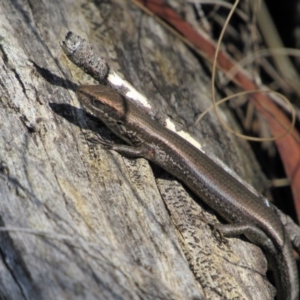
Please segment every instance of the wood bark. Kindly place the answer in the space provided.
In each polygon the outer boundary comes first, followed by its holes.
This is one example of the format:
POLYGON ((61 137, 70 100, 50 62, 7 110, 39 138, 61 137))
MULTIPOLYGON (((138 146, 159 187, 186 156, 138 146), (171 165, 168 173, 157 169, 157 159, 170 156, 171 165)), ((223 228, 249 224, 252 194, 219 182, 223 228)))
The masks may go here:
MULTIPOLYGON (((117 71, 140 92, 147 96, 158 110, 171 116, 190 130, 206 152, 217 157, 243 178, 260 190, 264 187, 265 181, 247 143, 233 137, 221 127, 214 113, 209 113, 199 125, 193 126, 196 116, 210 105, 210 76, 203 64, 185 45, 129 1, 118 0, 108 1, 21 1, 0 1, 0 38, 0 225, 4 228, 0 235, 0 299, 266 299, 271 299, 274 291, 265 275, 267 266, 265 258, 261 250, 244 239, 230 239, 227 244, 219 244, 212 233, 211 228, 201 221, 201 216, 219 222, 213 213, 173 178, 144 159, 128 159, 91 143, 88 138, 96 132, 111 140, 117 140, 101 122, 85 114, 81 108, 75 94, 76 85, 96 83, 69 61, 58 44, 69 30, 88 40, 98 52, 108 60, 110 67, 117 71)), ((229 110, 222 107, 222 113, 233 128, 237 128, 229 110)), ((187 12, 190 6, 174 2, 179 12, 187 12)))

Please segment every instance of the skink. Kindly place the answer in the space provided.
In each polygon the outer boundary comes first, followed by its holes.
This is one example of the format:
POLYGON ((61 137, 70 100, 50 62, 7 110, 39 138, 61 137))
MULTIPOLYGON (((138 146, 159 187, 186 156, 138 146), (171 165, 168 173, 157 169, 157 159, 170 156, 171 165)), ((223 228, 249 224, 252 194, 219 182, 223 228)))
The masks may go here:
POLYGON ((221 226, 219 230, 226 236, 235 236, 243 234, 253 243, 261 247, 267 256, 269 268, 273 271, 277 290, 277 299, 284 300, 298 300, 299 292, 299 283, 296 265, 289 238, 283 226, 276 213, 268 203, 253 193, 206 155, 175 133, 167 129, 154 120, 135 105, 107 86, 102 85, 80 86, 77 91, 77 95, 84 109, 104 122, 113 132, 131 146, 106 143, 107 148, 132 157, 143 157, 153 162, 180 180, 203 201, 230 224, 221 226))

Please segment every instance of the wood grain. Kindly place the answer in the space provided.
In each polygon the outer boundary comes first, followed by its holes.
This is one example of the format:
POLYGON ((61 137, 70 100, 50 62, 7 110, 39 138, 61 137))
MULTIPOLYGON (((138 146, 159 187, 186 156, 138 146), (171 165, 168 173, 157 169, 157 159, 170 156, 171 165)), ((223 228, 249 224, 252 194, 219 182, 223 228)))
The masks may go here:
MULTIPOLYGON (((195 299, 223 299, 223 294, 231 298, 229 290, 236 291, 241 299, 267 299, 271 288, 265 276, 266 262, 260 249, 241 239, 231 239, 228 246, 218 246, 210 228, 197 220, 198 211, 193 218, 196 222, 189 224, 187 209, 196 205, 193 198, 175 181, 156 170, 154 174, 148 162, 142 159, 131 160, 93 145, 88 139, 95 131, 110 139, 116 139, 103 124, 82 111, 74 92, 77 85, 93 83, 92 79, 68 61, 59 45, 65 34, 70 30, 90 41, 96 51, 107 59, 111 67, 122 75, 141 92, 146 95, 159 110, 170 115, 187 127, 191 127, 197 114, 210 105, 209 84, 210 77, 190 50, 153 20, 128 1, 33 1, 28 2, 4 1, 0 3, 0 161, 0 226, 20 228, 20 231, 0 232, 0 299, 195 299), (192 236, 203 242, 198 244, 202 262, 206 258, 212 261, 207 264, 198 263, 197 252, 189 250, 192 236), (181 209, 175 197, 180 193, 186 193, 181 209), (196 235, 186 235, 184 227, 197 231, 196 235), (223 271, 227 264, 233 265, 230 272, 223 271)), ((231 136, 222 129, 213 113, 208 115, 203 121, 191 130, 207 152, 215 155, 260 190, 266 185, 248 144, 231 136)), ((225 109, 223 113, 232 126, 236 126, 229 111, 225 109)), ((209 209, 197 207, 210 218, 209 209)))

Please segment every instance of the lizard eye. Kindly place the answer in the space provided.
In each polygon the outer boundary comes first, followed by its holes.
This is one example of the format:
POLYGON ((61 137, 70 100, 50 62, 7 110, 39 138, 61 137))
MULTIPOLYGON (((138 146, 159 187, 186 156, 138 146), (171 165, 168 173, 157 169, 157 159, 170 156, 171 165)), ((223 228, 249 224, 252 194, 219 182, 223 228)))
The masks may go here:
POLYGON ((123 123, 124 122, 120 121, 115 122, 119 125, 123 125, 123 123))
POLYGON ((99 108, 100 107, 102 106, 99 104, 101 104, 100 101, 94 100, 96 99, 91 99, 91 104, 94 106, 99 108))

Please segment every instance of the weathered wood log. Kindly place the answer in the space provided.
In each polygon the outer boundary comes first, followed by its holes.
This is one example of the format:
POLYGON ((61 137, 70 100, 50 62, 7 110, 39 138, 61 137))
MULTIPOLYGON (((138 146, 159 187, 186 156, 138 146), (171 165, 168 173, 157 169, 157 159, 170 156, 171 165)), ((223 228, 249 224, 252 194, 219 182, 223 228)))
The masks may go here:
MULTIPOLYGON (((247 181, 261 190, 265 182, 248 144, 235 138, 224 130, 213 113, 208 114, 200 124, 192 128, 196 116, 211 104, 209 86, 210 76, 187 47, 129 1, 64 1, 55 2, 49 1, 1 1, 0 6, 0 139, 0 225, 8 230, 0 233, 0 299, 230 299, 267 299, 274 292, 265 275, 267 267, 265 257, 259 248, 242 239, 230 239, 227 244, 218 244, 210 228, 200 220, 201 215, 218 222, 213 213, 175 180, 143 159, 132 160, 88 142, 90 136, 95 132, 112 139, 116 139, 101 122, 85 114, 74 94, 76 85, 94 83, 92 79, 71 63, 64 54, 59 44, 70 29, 89 41, 97 52, 108 60, 110 67, 122 74, 137 90, 146 95, 157 109, 174 117, 191 131, 206 152, 216 156, 247 181)), ((232 127, 237 127, 229 110, 222 107, 222 112, 232 127)))

